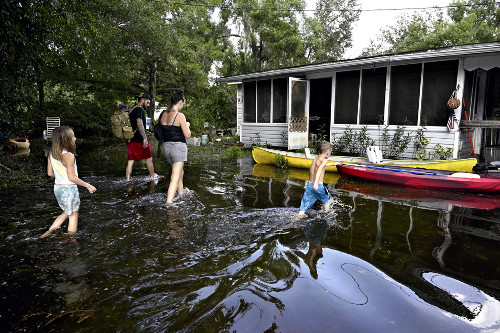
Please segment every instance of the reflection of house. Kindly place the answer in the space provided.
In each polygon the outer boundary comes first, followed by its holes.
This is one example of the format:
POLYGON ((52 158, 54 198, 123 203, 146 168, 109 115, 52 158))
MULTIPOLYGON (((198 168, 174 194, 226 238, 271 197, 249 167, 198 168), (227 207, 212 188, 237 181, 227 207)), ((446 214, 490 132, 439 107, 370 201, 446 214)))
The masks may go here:
MULTIPOLYGON (((382 127, 378 125, 381 118, 392 134, 397 127, 406 124, 406 131, 415 133, 419 126, 426 125, 426 137, 432 140, 428 147, 432 150, 435 144, 454 149, 454 158, 471 156, 469 139, 467 130, 457 126, 449 132, 446 126, 451 113, 446 104, 455 89, 460 100, 464 97, 469 117, 475 121, 491 121, 500 118, 500 43, 483 43, 417 52, 357 59, 287 68, 220 78, 219 81, 238 85, 237 123, 241 141, 245 143, 268 143, 274 146, 288 146, 289 150, 308 146, 309 133, 319 133, 321 126, 325 126, 327 136, 342 136, 347 125, 356 131, 367 125, 369 135, 378 143, 382 127)), ((485 126, 475 125, 481 127, 470 131, 476 154, 483 154, 486 147, 500 145, 500 130, 492 128, 485 130, 485 126)), ((461 105, 455 112, 457 120, 465 120, 464 110, 461 105)), ((411 156, 415 148, 411 144, 403 156, 411 156)))

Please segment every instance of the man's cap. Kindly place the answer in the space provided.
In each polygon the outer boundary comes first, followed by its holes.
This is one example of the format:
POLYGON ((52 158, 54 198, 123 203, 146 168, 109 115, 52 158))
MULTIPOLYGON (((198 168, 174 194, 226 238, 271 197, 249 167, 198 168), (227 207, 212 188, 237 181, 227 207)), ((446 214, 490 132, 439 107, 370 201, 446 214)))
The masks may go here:
POLYGON ((136 97, 139 99, 146 99, 150 100, 151 99, 149 94, 145 93, 141 93, 136 97))
POLYGON ((128 109, 129 107, 128 106, 124 104, 120 104, 119 108, 120 110, 123 109, 128 109))

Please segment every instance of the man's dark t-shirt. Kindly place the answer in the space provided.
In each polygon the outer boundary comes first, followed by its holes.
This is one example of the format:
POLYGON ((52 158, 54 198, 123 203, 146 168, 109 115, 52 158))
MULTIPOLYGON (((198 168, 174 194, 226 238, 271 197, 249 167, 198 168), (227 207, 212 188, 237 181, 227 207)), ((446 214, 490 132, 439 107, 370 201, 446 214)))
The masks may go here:
POLYGON ((144 139, 140 133, 137 129, 137 120, 135 120, 139 118, 142 119, 142 124, 143 122, 144 129, 146 129, 146 118, 144 109, 141 107, 134 107, 132 111, 129 114, 131 124, 132 128, 135 133, 133 137, 130 141, 133 142, 137 142, 142 143, 144 139))

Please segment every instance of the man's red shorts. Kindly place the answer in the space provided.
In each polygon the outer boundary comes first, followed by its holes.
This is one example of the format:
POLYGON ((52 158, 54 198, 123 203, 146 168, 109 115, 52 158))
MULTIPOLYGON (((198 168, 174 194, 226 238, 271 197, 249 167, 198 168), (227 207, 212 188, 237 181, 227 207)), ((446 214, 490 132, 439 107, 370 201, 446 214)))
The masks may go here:
POLYGON ((146 149, 143 149, 143 145, 142 143, 134 142, 127 142, 128 160, 133 160, 138 161, 150 158, 152 157, 151 151, 151 147, 148 142, 148 145, 146 149))

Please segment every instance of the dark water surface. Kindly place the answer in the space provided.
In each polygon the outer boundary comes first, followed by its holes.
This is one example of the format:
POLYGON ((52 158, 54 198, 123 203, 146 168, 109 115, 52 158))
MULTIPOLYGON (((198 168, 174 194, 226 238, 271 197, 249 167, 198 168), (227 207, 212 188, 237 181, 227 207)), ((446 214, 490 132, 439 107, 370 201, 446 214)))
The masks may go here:
MULTIPOLYGON (((156 184, 147 182, 145 164, 136 164, 131 182, 124 182, 126 150, 79 145, 77 159, 80 175, 99 190, 92 196, 80 187, 81 203, 79 229, 76 236, 66 236, 67 225, 46 239, 38 238, 61 212, 53 195, 53 185, 2 191, 0 195, 0 294, 1 300, 0 325, 4 331, 136 332, 499 332, 500 325, 500 196, 473 195, 399 188, 340 179, 334 173, 327 177, 332 197, 330 210, 326 213, 314 211, 301 220, 296 217, 307 174, 304 170, 291 170, 287 175, 270 166, 253 165, 250 158, 232 162, 205 160, 190 153, 184 182, 187 192, 170 206, 165 205, 168 182, 164 178, 156 184)), ((158 173, 169 176, 170 168, 163 159, 154 161, 158 173)))

